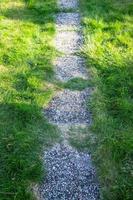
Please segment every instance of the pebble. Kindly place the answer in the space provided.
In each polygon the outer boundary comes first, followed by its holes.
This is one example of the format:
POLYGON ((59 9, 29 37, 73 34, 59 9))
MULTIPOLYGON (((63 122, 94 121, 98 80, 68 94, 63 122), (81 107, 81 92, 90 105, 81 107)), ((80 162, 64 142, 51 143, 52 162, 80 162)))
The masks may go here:
POLYGON ((58 7, 61 9, 77 9, 78 7, 78 0, 58 0, 58 7))
POLYGON ((81 47, 82 47, 83 41, 82 35, 78 32, 74 31, 60 31, 56 33, 55 43, 56 49, 60 52, 68 55, 73 54, 79 51, 80 51, 81 47))
POLYGON ((56 20, 56 29, 57 31, 62 30, 76 30, 78 28, 79 30, 80 26, 80 17, 79 13, 59 13, 58 15, 57 13, 56 20))
POLYGON ((90 90, 88 89, 86 89, 82 91, 73 91, 67 89, 57 93, 56 95, 50 103, 48 107, 48 108, 45 109, 45 115, 49 120, 50 122, 58 124, 66 124, 66 123, 71 125, 72 124, 90 124, 91 122, 91 114, 87 108, 87 105, 86 105, 88 98, 90 94, 90 90))
POLYGON ((56 144, 52 149, 46 152, 45 151, 44 160, 44 164, 47 168, 47 176, 42 183, 39 189, 40 199, 43 200, 97 200, 99 196, 99 192, 97 182, 95 170, 91 162, 91 158, 89 154, 79 152, 71 147, 65 144, 56 144))
POLYGON ((85 63, 84 59, 78 56, 73 56, 69 55, 71 56, 65 56, 59 57, 55 60, 53 64, 54 64, 56 77, 57 79, 63 82, 66 82, 70 80, 71 79, 75 78, 79 77, 77 78, 87 79, 88 77, 88 73, 85 67, 85 63))
MULTIPOLYGON (((96 172, 94 167, 91 161, 91 154, 83 152, 78 152, 74 147, 70 146, 68 138, 68 133, 71 126, 76 127, 81 127, 90 125, 92 121, 91 113, 88 109, 87 104, 88 99, 91 94, 91 87, 82 91, 72 91, 67 89, 57 92, 56 96, 52 100, 44 111, 45 116, 46 116, 50 123, 57 125, 61 132, 61 136, 62 142, 56 144, 51 148, 44 152, 43 158, 44 166, 47 172, 46 176, 41 183, 41 184, 36 187, 35 192, 38 200, 99 200, 99 187, 98 182, 96 176, 96 172)), ((84 59, 78 56, 74 55, 76 53, 80 50, 83 44, 83 38, 81 32, 75 30, 75 28, 80 28, 80 17, 78 13, 62 13, 62 12, 56 15, 56 26, 57 32, 55 40, 55 45, 56 49, 65 55, 57 58, 54 62, 56 78, 63 82, 65 82, 73 78, 81 78, 88 79, 88 74, 85 68, 85 63, 84 59)), ((78 9, 78 0, 58 0, 58 4, 59 8, 64 9, 78 9)))

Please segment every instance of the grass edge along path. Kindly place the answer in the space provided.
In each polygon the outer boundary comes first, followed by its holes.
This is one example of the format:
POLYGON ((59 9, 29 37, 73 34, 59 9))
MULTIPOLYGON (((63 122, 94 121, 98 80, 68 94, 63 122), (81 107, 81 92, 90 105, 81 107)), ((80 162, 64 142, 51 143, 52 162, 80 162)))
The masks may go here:
POLYGON ((0 33, 1 37, 0 44, 0 119, 0 160, 1 164, 0 171, 0 200, 31 200, 35 198, 31 191, 31 185, 39 181, 44 170, 41 163, 41 153, 42 147, 46 147, 55 142, 58 135, 58 130, 46 121, 42 113, 43 106, 47 105, 56 90, 55 86, 51 82, 53 76, 52 61, 56 53, 52 45, 52 40, 54 36, 54 20, 53 16, 56 11, 56 1, 54 0, 38 1, 7 0, 3 1, 0 1, 0 33))
POLYGON ((80 3, 82 19, 82 23, 84 28, 85 43, 83 53, 87 60, 88 66, 92 72, 92 79, 95 89, 90 103, 88 104, 91 106, 93 115, 93 123, 92 130, 95 139, 91 143, 89 132, 83 146, 90 148, 91 147, 94 160, 96 164, 102 193, 101 195, 101 199, 110 200, 132 200, 132 164, 133 134, 133 127, 132 123, 133 119, 133 106, 132 102, 133 96, 133 70, 132 66, 133 56, 133 45, 132 25, 133 17, 133 5, 131 1, 102 0, 100 1, 96 0, 84 1, 81 0, 80 3))

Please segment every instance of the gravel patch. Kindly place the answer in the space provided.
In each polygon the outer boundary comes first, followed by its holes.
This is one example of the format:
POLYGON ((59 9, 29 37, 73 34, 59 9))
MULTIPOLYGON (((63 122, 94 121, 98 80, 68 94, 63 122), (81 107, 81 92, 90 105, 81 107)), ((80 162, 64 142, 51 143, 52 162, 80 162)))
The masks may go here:
POLYGON ((80 17, 79 13, 59 13, 58 15, 57 13, 56 20, 56 28, 58 31, 61 30, 71 30, 75 29, 74 30, 78 28, 78 29, 81 28, 80 25, 80 17))
POLYGON ((57 32, 55 40, 55 45, 57 50, 65 54, 69 55, 75 53, 80 50, 83 43, 83 38, 79 32, 73 31, 62 31, 60 32, 61 31, 57 32))
POLYGON ((53 148, 46 152, 45 151, 44 160, 44 165, 46 166, 47 172, 47 176, 45 180, 44 180, 38 190, 39 199, 44 200, 97 200, 99 196, 97 180, 96 181, 96 176, 94 168, 91 162, 91 158, 89 154, 85 153, 80 153, 66 144, 58 144, 53 147, 53 148))
POLYGON ((59 57, 55 60, 53 64, 54 64, 55 68, 55 72, 57 79, 58 79, 63 82, 67 82, 69 80, 73 78, 80 78, 87 79, 88 77, 88 73, 85 66, 85 62, 84 58, 82 58, 78 56, 62 56, 64 57, 59 57))
MULTIPOLYGON (((88 88, 82 91, 72 91, 67 89, 62 91, 59 91, 44 111, 45 115, 50 122, 57 125, 61 132, 61 142, 57 144, 52 148, 44 152, 43 161, 44 161, 44 165, 47 171, 47 175, 39 186, 36 187, 35 192, 39 200, 99 200, 98 182, 97 182, 95 170, 92 163, 90 154, 82 152, 79 152, 69 145, 69 133, 71 128, 73 127, 77 128, 77 135, 78 133, 78 127, 87 127, 91 124, 92 120, 91 113, 87 107, 87 103, 88 99, 91 94, 91 89, 88 88)), ((85 68, 85 63, 84 59, 78 56, 71 55, 80 50, 83 44, 83 38, 81 33, 74 30, 78 30, 81 28, 80 23, 80 15, 77 13, 59 13, 56 17, 56 24, 57 32, 55 40, 55 45, 56 49, 62 53, 66 54, 65 56, 59 57, 54 61, 56 76, 59 80, 65 82, 73 78, 80 78, 87 79, 88 74, 85 68)), ((59 8, 64 9, 77 9, 78 5, 78 0, 58 0, 58 4, 59 8)))
POLYGON ((91 122, 91 114, 87 108, 87 107, 86 103, 90 94, 90 90, 88 89, 87 89, 83 91, 77 91, 65 90, 58 92, 58 93, 53 99, 49 105, 48 108, 44 111, 46 116, 49 120, 51 122, 57 124, 90 124, 91 122))
POLYGON ((74 9, 78 8, 78 0, 58 0, 58 7, 62 9, 74 9))

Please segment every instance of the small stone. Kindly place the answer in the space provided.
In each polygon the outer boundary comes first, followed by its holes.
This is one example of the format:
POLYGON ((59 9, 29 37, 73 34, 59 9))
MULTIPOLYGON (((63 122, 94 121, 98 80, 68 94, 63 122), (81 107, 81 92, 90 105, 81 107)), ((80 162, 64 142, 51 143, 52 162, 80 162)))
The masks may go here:
POLYGON ((92 165, 89 154, 85 153, 80 153, 68 145, 61 143, 63 144, 57 144, 51 149, 46 152, 45 153, 44 159, 44 163, 47 169, 47 182, 44 178, 44 180, 40 186, 38 191, 40 198, 40 200, 75 200, 79 199, 84 200, 98 200, 99 196, 99 193, 98 186, 96 178, 96 174, 92 165), (54 165, 59 167, 56 167, 54 172, 53 173, 53 169, 54 165), (55 152, 57 152, 58 150, 58 154, 59 155, 55 156, 55 152), (85 173, 81 172, 85 171, 85 173), (90 175, 93 174, 93 176, 90 175), (88 179, 89 176, 89 181, 88 179))
POLYGON ((58 5, 60 9, 76 9, 78 6, 78 0, 58 0, 58 5))
POLYGON ((66 90, 58 92, 58 93, 45 110, 44 112, 46 117, 48 118, 50 122, 57 124, 70 124, 68 125, 77 124, 90 124, 91 122, 91 116, 89 111, 87 108, 86 102, 90 94, 89 89, 87 89, 83 91, 76 91, 66 90))
POLYGON ((56 20, 56 29, 57 31, 62 30, 76 30, 78 28, 80 29, 81 28, 80 25, 80 17, 79 13, 59 13, 58 15, 57 13, 56 20))
MULTIPOLYGON (((68 138, 68 133, 71 126, 76 127, 89 126, 92 120, 91 117, 91 113, 87 107, 87 102, 89 97, 91 93, 91 87, 82 91, 78 91, 64 90, 57 93, 48 106, 44 111, 45 115, 50 122, 57 125, 61 132, 62 142, 58 143, 48 150, 44 152, 43 161, 47 171, 47 175, 38 187, 37 186, 36 192, 38 200, 99 200, 99 188, 95 170, 92 163, 90 154, 82 152, 79 152, 69 145, 68 138)), ((54 63, 56 74, 56 78, 64 82, 76 77, 81 78, 88 79, 88 74, 85 68, 85 64, 84 59, 77 56, 73 55, 79 51, 82 46, 83 40, 81 33, 77 32, 74 28, 80 28, 80 17, 78 13, 59 13, 56 18, 56 22, 57 34, 55 40, 55 45, 56 49, 67 55, 57 58, 54 63), (74 29, 74 30, 68 32, 68 29, 74 29)), ((78 0, 58 0, 58 4, 59 8, 64 9, 77 9, 78 5, 78 0)))
POLYGON ((66 31, 60 32, 61 31, 57 32, 55 40, 55 44, 56 48, 58 51, 68 55, 73 54, 79 51, 80 51, 81 48, 83 43, 83 39, 80 33, 79 33, 75 31, 66 31))
POLYGON ((78 78, 87 79, 88 77, 88 73, 85 67, 85 63, 84 58, 82 58, 78 56, 73 56, 69 55, 71 56, 66 56, 58 57, 54 62, 55 70, 56 78, 63 82, 67 82, 69 80, 73 78, 78 78))

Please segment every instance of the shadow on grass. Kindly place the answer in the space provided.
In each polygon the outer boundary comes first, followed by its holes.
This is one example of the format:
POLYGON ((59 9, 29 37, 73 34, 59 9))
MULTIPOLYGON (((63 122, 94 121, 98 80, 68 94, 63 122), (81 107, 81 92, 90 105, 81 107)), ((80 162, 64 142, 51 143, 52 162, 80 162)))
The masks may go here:
POLYGON ((87 80, 80 78, 74 78, 70 80, 65 83, 61 82, 55 81, 55 83, 57 86, 58 88, 58 86, 65 89, 76 90, 81 91, 85 89, 94 85, 95 84, 90 81, 92 80, 87 80))
POLYGON ((85 7, 86 8, 83 14, 85 14, 85 17, 88 17, 92 19, 97 19, 97 21, 102 19, 104 21, 108 23, 109 21, 109 23, 117 21, 123 22, 125 21, 125 17, 128 15, 132 16, 133 14, 133 4, 131 0, 123 2, 124 1, 118 0, 119 1, 112 0, 110 1, 106 0, 102 1, 104 0, 100 1, 94 1, 96 2, 90 1, 84 1, 80 2, 81 7, 85 7), (89 12, 86 11, 89 10, 89 12))
POLYGON ((16 7, 16 9, 14 8, 10 9, 8 9, 4 12, 2 14, 7 18, 17 20, 25 21, 34 23, 39 24, 45 24, 50 22, 53 22, 52 17, 52 15, 51 17, 49 13, 49 16, 45 16, 43 12, 42 13, 39 11, 34 9, 22 8, 17 9, 16 7), (50 20, 51 18, 51 21, 50 20))
POLYGON ((47 23, 53 23, 53 14, 58 11, 57 7, 54 5, 56 5, 54 0, 49 1, 47 0, 45 2, 43 1, 37 2, 33 2, 30 6, 28 3, 26 4, 22 7, 17 7, 13 6, 12 8, 3 9, 2 14, 4 16, 7 18, 17 20, 25 21, 43 25, 47 23))
POLYGON ((30 185, 40 181, 43 171, 41 155, 42 147, 46 148, 53 144, 58 138, 58 131, 56 127, 48 123, 42 113, 43 105, 48 103, 53 94, 53 90, 49 86, 53 77, 52 60, 56 53, 55 49, 50 44, 51 41, 54 34, 54 22, 53 15, 54 11, 53 8, 56 4, 50 4, 55 0, 47 1, 42 1, 42 3, 48 2, 47 7, 41 8, 37 7, 9 8, 5 9, 1 12, 3 16, 1 25, 3 41, 3 49, 0 53, 0 60, 3 66, 7 69, 7 73, 0 73, 1 83, 0 124, 0 158, 1 162, 0 177, 0 200, 15 200, 13 199, 22 200, 33 200, 34 198, 32 195, 30 185), (8 19, 15 19, 7 25, 6 17, 8 19))
POLYGON ((29 188, 29 181, 33 183, 40 181, 42 173, 44 174, 44 170, 41 163, 40 153, 42 146, 46 147, 50 145, 56 141, 58 133, 58 131, 55 126, 50 125, 43 117, 40 113, 41 107, 40 109, 35 105, 22 104, 14 103, 10 104, 8 103, 6 104, 0 104, 0 129, 1 135, 0 146, 1 156, 0 154, 1 166, 0 175, 1 179, 0 190, 0 199, 10 199, 10 200, 15 198, 21 200, 29 200, 33 199, 33 198, 30 192, 31 188, 29 188))
POLYGON ((131 173, 132 169, 132 146, 133 136, 132 138, 133 127, 132 123, 133 119, 133 106, 132 102, 133 96, 133 75, 132 64, 133 66, 132 57, 132 29, 133 5, 132 1, 111 0, 81 1, 81 9, 83 13, 83 22, 86 41, 85 47, 83 51, 87 59, 88 66, 91 66, 93 72, 94 72, 93 76, 96 81, 96 89, 92 98, 91 104, 93 115, 93 120, 94 122, 92 128, 93 132, 96 136, 96 142, 88 145, 88 149, 92 149, 92 153, 98 169, 103 199, 109 200, 111 199, 115 200, 119 199, 130 200, 132 199, 132 177, 131 173))

